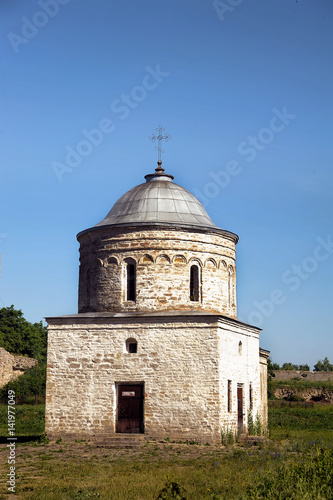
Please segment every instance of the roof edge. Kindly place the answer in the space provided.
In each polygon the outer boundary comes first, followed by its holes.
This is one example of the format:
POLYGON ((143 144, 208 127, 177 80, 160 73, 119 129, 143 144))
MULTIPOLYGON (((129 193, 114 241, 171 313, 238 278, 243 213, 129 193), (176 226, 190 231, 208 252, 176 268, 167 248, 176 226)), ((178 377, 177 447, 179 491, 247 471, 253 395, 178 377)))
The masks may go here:
POLYGON ((197 226, 189 224, 184 224, 152 222, 146 222, 141 224, 139 223, 108 224, 99 226, 94 226, 79 232, 76 236, 78 240, 82 236, 91 232, 107 229, 123 228, 135 230, 146 227, 151 228, 174 229, 174 230, 181 229, 196 231, 200 233, 214 233, 221 234, 227 238, 233 241, 237 244, 239 240, 239 236, 235 233, 217 227, 201 226, 197 226))
POLYGON ((136 311, 130 312, 90 312, 59 316, 51 316, 43 318, 50 324, 55 321, 60 320, 70 321, 75 320, 95 320, 99 319, 102 320, 111 319, 116 321, 118 320, 131 319, 135 320, 140 319, 146 319, 150 318, 157 319, 163 318, 176 319, 190 318, 188 319, 203 318, 208 318, 216 320, 217 322, 228 323, 236 325, 241 325, 260 333, 262 329, 253 325, 240 321, 237 319, 226 316, 222 314, 205 311, 180 310, 166 310, 168 311, 148 312, 140 312, 136 311))

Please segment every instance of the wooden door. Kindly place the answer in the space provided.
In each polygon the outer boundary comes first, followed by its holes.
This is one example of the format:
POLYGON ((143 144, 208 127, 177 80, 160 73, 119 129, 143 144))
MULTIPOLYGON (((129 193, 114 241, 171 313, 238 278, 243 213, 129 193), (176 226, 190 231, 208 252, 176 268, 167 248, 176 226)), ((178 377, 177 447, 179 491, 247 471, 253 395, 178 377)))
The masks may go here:
POLYGON ((243 388, 242 386, 238 386, 237 389, 237 401, 238 421, 238 430, 239 432, 243 432, 243 388))
POLYGON ((144 433, 143 422, 143 384, 139 385, 122 385, 118 385, 118 403, 117 416, 116 433, 144 433))

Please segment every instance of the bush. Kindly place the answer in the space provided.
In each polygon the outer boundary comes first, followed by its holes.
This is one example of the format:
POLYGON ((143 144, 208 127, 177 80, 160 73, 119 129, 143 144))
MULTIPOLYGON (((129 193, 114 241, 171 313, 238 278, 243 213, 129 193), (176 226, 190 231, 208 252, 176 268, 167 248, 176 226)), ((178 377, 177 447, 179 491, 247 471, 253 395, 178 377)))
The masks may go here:
POLYGON ((288 401, 301 402, 301 401, 304 402, 305 400, 305 399, 297 394, 293 394, 289 396, 284 398, 284 400, 288 401))
POLYGON ((157 497, 157 500, 167 500, 171 499, 182 500, 187 500, 186 492, 182 486, 176 479, 168 478, 165 485, 157 497))

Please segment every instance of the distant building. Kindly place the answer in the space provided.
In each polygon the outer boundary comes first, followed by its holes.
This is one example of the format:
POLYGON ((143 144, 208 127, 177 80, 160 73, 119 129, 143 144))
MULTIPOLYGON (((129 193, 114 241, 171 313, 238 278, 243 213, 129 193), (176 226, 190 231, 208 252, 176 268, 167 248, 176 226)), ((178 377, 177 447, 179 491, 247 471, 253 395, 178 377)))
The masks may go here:
POLYGON ((166 174, 159 161, 154 173, 145 176, 146 182, 129 190, 115 204, 107 216, 97 225, 77 234, 80 245, 79 312, 74 315, 49 318, 46 414, 46 431, 50 437, 94 438, 122 433, 143 433, 150 438, 194 439, 205 442, 220 442, 221 430, 246 431, 248 412, 260 417, 264 426, 267 422, 267 392, 266 387, 268 351, 259 350, 260 328, 237 321, 235 247, 239 236, 215 226, 199 201, 187 190, 173 182, 173 176, 166 174))

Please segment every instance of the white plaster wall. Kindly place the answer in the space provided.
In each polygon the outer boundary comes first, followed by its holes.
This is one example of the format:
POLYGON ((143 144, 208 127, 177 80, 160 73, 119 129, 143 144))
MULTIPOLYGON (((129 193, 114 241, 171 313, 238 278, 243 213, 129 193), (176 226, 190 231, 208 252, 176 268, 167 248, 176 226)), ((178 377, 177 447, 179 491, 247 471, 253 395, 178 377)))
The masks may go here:
POLYGON ((219 328, 220 377, 221 410, 220 415, 220 421, 221 429, 237 432, 237 417, 238 413, 237 404, 237 384, 243 384, 243 405, 244 415, 243 419, 244 431, 247 425, 248 412, 250 408, 250 400, 249 393, 250 383, 252 386, 252 398, 253 406, 252 413, 255 419, 257 413, 261 414, 260 372, 259 361, 259 331, 252 327, 238 323, 234 323, 227 321, 223 322, 219 321, 219 328), (231 412, 228 412, 228 380, 232 381, 232 399, 231 412), (242 342, 242 354, 239 354, 239 342, 242 342))

